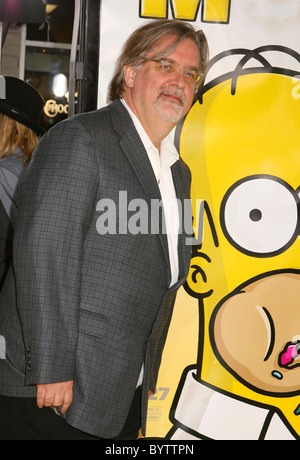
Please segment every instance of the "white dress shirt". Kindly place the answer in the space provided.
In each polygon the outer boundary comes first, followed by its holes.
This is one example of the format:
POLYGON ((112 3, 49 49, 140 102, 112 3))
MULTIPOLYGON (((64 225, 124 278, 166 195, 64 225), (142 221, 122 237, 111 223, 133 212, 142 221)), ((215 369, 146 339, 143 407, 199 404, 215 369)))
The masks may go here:
MULTIPOLYGON (((174 285, 178 280, 179 273, 178 250, 179 214, 177 199, 171 169, 172 165, 179 160, 179 156, 172 139, 169 134, 161 143, 160 152, 153 144, 139 120, 129 107, 123 98, 122 102, 128 111, 131 117, 148 155, 155 176, 160 190, 165 217, 165 221, 168 242, 169 256, 171 272, 171 278, 170 287, 174 285)), ((144 367, 143 366, 138 380, 137 387, 141 385, 143 380, 144 367)))

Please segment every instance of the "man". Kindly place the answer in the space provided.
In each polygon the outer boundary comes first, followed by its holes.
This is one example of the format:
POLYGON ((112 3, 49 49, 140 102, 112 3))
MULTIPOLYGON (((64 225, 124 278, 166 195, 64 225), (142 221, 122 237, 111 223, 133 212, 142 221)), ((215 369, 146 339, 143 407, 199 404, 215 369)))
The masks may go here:
POLYGON ((101 110, 73 117, 52 129, 40 143, 23 186, 23 197, 14 243, 15 294, 12 272, 8 276, 0 305, 0 334, 6 338, 6 359, 0 362, 0 428, 3 437, 33 439, 137 439, 140 426, 145 434, 148 394, 154 391, 162 354, 178 287, 184 282, 189 268, 190 250, 180 229, 180 211, 169 210, 165 203, 189 198, 190 174, 187 167, 179 157, 168 135, 190 108, 207 64, 207 44, 204 35, 185 23, 167 20, 151 22, 134 33, 125 46, 109 92, 113 103, 101 110), (152 231, 130 232, 126 216, 129 206, 136 198, 148 204, 149 211, 146 217, 155 219, 150 211, 152 200, 163 202, 165 226, 156 221, 148 225, 152 231), (116 203, 116 213, 107 217, 107 231, 98 223, 106 203, 116 203), (127 201, 125 205, 119 197, 125 194, 127 201))

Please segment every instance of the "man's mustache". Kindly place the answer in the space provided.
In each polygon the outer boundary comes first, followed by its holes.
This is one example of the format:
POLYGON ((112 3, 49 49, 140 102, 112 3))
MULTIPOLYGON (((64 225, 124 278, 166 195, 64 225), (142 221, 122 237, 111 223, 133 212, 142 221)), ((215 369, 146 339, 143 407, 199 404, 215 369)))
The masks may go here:
POLYGON ((172 96, 178 98, 181 106, 184 106, 186 102, 186 98, 184 93, 183 90, 178 89, 170 87, 163 87, 165 88, 161 88, 157 100, 162 96, 172 96))

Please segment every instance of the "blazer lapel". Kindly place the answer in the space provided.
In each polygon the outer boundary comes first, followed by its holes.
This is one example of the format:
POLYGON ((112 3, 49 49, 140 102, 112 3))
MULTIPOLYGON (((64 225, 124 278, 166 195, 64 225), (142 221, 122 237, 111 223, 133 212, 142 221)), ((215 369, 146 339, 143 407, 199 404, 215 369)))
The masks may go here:
POLYGON ((181 203, 181 230, 178 236, 178 247, 179 269, 179 279, 174 288, 181 284, 188 274, 190 263, 191 251, 191 247, 186 244, 186 238, 192 236, 186 232, 191 230, 185 228, 188 223, 192 226, 192 214, 190 196, 190 184, 187 180, 183 171, 183 163, 180 158, 171 168, 176 194, 181 203))
MULTIPOLYGON (((138 178, 141 185, 145 192, 148 199, 148 205, 151 206, 152 200, 158 200, 159 203, 162 197, 150 162, 147 153, 131 119, 126 109, 120 101, 116 101, 108 107, 111 111, 114 128, 121 136, 120 145, 124 153, 127 157, 138 178)), ((170 267, 168 246, 167 235, 159 231, 161 224, 157 218, 156 213, 152 213, 151 218, 156 219, 154 223, 162 245, 170 275, 170 267)))

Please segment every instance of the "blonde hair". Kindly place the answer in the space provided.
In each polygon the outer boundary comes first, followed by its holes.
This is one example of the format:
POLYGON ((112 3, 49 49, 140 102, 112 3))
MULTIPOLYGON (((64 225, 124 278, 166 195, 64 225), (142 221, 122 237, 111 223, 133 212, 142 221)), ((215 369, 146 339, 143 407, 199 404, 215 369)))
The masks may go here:
POLYGON ((38 138, 34 131, 22 124, 7 116, 3 114, 0 114, 0 159, 10 156, 19 148, 21 153, 21 157, 23 164, 27 166, 31 160, 32 155, 35 148, 38 142, 38 138))
POLYGON ((125 79, 124 76, 124 65, 131 65, 137 69, 143 64, 149 53, 155 46, 158 40, 170 36, 175 36, 174 42, 171 46, 158 56, 155 56, 156 59, 161 59, 171 53, 184 39, 189 38, 197 45, 200 55, 200 60, 199 64, 201 72, 205 73, 207 69, 209 58, 209 52, 207 40, 202 30, 196 31, 192 25, 181 21, 173 20, 158 20, 148 23, 135 31, 129 38, 125 44, 121 55, 118 61, 115 73, 110 84, 108 98, 110 102, 123 97, 125 79))

